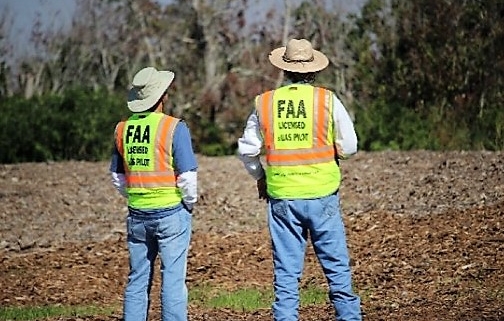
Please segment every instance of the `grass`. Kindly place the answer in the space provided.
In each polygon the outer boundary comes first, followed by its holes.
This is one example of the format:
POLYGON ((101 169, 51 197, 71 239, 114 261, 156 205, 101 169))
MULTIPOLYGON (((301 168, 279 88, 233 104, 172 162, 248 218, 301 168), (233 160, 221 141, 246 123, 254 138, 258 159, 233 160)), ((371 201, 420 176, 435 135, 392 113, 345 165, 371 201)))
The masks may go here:
POLYGON ((54 317, 82 317, 98 315, 110 315, 118 309, 114 308, 107 308, 92 306, 74 307, 76 306, 42 306, 38 307, 0 307, 0 320, 36 320, 54 317))
MULTIPOLYGON (((263 289, 250 288, 231 291, 217 290, 205 287, 199 287, 190 291, 190 302, 197 305, 209 308, 228 308, 241 311, 253 311, 259 309, 270 308, 274 298, 272 289, 265 288, 263 289)), ((326 303, 327 298, 327 294, 325 289, 314 287, 300 289, 300 302, 301 306, 326 303)))
MULTIPOLYGON (((189 292, 189 298, 190 304, 208 308, 227 308, 239 311, 252 311, 266 308, 270 308, 273 301, 273 290, 268 288, 263 289, 249 288, 232 291, 228 291, 207 286, 200 286, 195 288, 191 288, 189 292)), ((117 312, 117 307, 105 307, 86 306, 82 307, 66 306, 45 306, 41 307, 0 307, 0 321, 10 320, 23 321, 35 320, 54 317, 82 317, 99 315, 103 316, 110 315, 117 312)), ((327 298, 326 290, 315 287, 301 289, 300 296, 301 306, 323 304, 326 302, 327 298)))

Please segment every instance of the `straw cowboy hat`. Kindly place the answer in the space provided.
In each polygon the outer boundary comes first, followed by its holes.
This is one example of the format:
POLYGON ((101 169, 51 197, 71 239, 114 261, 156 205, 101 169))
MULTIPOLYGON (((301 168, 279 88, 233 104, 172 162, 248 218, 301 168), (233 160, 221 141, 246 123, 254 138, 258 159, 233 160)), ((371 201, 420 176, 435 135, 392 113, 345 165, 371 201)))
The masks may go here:
POLYGON ((283 70, 300 73, 305 73, 316 72, 324 69, 328 66, 329 62, 328 58, 321 52, 313 49, 311 43, 305 39, 291 39, 286 46, 275 49, 269 54, 269 61, 275 66, 283 70))
POLYGON ((175 76, 175 74, 171 71, 159 71, 152 67, 146 67, 138 72, 134 77, 132 82, 132 86, 128 94, 128 100, 127 104, 129 109, 133 112, 142 112, 147 110, 154 106, 163 95, 173 81, 175 76))

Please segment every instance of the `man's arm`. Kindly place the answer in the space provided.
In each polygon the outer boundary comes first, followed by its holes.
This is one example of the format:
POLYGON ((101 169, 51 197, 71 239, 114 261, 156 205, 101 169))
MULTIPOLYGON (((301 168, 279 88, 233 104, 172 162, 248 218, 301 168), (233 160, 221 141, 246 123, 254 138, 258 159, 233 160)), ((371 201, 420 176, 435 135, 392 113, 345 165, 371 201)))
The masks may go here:
POLYGON ((342 103, 334 93, 333 96, 333 113, 334 127, 336 142, 336 147, 339 159, 344 159, 348 158, 353 155, 357 152, 357 136, 354 127, 353 122, 350 117, 346 109, 342 103))
POLYGON ((197 172, 198 164, 192 146, 190 132, 185 122, 181 121, 177 124, 174 135, 173 146, 174 165, 177 175, 177 186, 180 190, 182 194, 183 205, 190 211, 192 211, 194 205, 197 201, 198 196, 197 191, 197 172))
POLYGON ((116 189, 122 196, 127 197, 126 186, 126 180, 124 166, 123 158, 120 154, 116 146, 114 144, 114 148, 109 169, 111 173, 111 179, 113 185, 116 189))
POLYGON ((248 173, 256 180, 262 179, 265 175, 264 170, 260 161, 260 154, 263 142, 261 132, 260 134, 258 118, 255 112, 249 116, 242 137, 238 139, 238 155, 248 173))
POLYGON ((256 186, 259 199, 268 199, 267 192, 267 188, 264 170, 260 161, 260 154, 263 142, 261 132, 260 134, 258 118, 255 112, 248 117, 246 127, 242 136, 238 141, 238 155, 247 171, 256 181, 256 186))

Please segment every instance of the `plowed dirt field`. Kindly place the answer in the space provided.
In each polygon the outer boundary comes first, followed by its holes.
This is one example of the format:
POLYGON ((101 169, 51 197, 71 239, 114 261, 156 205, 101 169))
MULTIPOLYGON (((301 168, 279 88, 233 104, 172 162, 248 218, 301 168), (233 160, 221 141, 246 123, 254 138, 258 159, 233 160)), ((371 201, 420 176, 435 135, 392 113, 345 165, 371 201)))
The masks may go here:
MULTIPOLYGON (((441 320, 504 320, 504 152, 408 152, 359 153, 342 164, 343 178, 341 190, 342 209, 347 232, 355 290, 361 295, 364 320, 401 320, 418 321, 441 320)), ((59 162, 0 165, 0 306, 89 305, 116 307, 113 316, 51 318, 47 320, 121 320, 122 295, 128 270, 124 223, 127 211, 124 201, 112 187, 106 162, 59 162)), ((255 184, 236 157, 211 158, 199 156, 199 202, 193 214, 193 234, 188 265, 188 289, 207 284, 213 289, 268 288, 272 285, 272 262, 266 225, 265 204, 256 199, 255 184)), ((267 309, 252 312, 204 308, 195 303, 189 307, 190 321, 271 320, 271 310, 267 309)), ((325 286, 323 274, 309 245, 301 287, 325 286)), ((333 309, 327 304, 301 307, 300 320, 334 321, 333 309)), ((159 273, 156 273, 153 291, 150 321, 159 319, 159 273)))

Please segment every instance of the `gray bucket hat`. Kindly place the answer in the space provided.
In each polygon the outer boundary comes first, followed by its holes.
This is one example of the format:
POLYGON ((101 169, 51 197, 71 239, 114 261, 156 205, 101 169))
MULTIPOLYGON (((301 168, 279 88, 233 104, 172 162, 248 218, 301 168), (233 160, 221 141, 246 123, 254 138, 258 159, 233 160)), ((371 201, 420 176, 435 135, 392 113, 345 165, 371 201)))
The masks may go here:
POLYGON ((142 112, 147 110, 154 106, 171 84, 173 82, 175 75, 172 71, 159 71, 152 67, 146 67, 139 71, 134 77, 132 82, 132 86, 128 94, 128 100, 127 104, 129 109, 133 112, 142 112))

